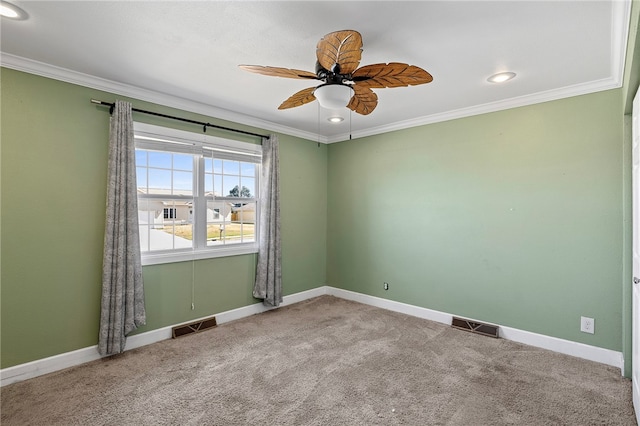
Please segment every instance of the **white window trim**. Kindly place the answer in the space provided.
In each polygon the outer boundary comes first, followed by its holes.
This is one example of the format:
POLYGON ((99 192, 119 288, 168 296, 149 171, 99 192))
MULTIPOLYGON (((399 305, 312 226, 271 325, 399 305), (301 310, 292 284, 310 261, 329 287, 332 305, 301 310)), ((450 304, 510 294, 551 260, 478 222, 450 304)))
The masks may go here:
MULTIPOLYGON (((224 153, 224 157, 232 159, 235 153, 240 153, 254 157, 262 157, 262 145, 254 144, 202 134, 142 123, 134 122, 134 132, 137 138, 141 137, 149 141, 147 149, 160 142, 176 142, 185 144, 185 152, 193 153, 196 144, 206 150, 211 150, 224 153)), ((259 225, 256 220, 255 233, 255 241, 248 243, 238 243, 197 249, 145 252, 141 254, 142 266, 197 260, 258 253, 259 244, 259 225)), ((136 143, 136 147, 145 148, 146 143, 136 143)), ((231 197, 215 197, 221 199, 228 199, 234 201, 238 199, 231 197)), ((253 198, 251 200, 259 204, 259 198, 253 198)), ((259 176, 256 176, 256 184, 259 185, 259 176)))
POLYGON ((241 244, 233 244, 222 249, 218 247, 199 250, 192 250, 165 252, 156 252, 152 254, 147 254, 143 253, 141 261, 142 266, 181 262, 196 260, 225 257, 240 255, 253 254, 258 252, 257 244, 251 243, 243 243, 241 244))

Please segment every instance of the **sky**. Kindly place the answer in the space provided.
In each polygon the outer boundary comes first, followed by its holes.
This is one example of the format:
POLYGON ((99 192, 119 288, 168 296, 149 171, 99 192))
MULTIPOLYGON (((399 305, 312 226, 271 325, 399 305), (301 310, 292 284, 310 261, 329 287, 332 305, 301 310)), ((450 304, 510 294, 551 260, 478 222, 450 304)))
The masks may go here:
MULTIPOLYGON (((153 193, 153 189, 161 189, 163 194, 170 193, 184 195, 191 194, 193 189, 194 156, 190 154, 151 151, 136 149, 137 180, 139 188, 149 188, 149 193, 153 193)), ((245 187, 249 189, 251 195, 255 195, 256 191, 255 164, 233 160, 204 158, 205 192, 213 192, 220 196, 228 196, 231 190, 236 186, 240 188, 245 187)))

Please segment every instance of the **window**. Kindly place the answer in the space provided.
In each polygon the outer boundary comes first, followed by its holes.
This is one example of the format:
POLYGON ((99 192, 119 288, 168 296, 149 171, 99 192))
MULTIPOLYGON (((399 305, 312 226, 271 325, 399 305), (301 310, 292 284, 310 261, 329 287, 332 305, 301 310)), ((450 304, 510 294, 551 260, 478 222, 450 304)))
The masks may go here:
POLYGON ((247 143, 139 123, 135 123, 136 161, 140 239, 143 265, 257 252, 258 246, 258 210, 261 145, 247 143))
POLYGON ((173 208, 165 208, 164 211, 164 218, 167 219, 175 219, 176 217, 176 213, 177 209, 173 208))

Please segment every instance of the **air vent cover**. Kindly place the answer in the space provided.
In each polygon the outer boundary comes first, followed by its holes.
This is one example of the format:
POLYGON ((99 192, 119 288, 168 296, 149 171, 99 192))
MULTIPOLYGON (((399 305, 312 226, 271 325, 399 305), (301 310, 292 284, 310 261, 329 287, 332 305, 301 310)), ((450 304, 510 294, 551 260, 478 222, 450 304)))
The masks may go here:
POLYGON ((497 338, 499 337, 499 327, 494 325, 486 324, 465 319, 461 318, 453 317, 452 320, 452 327, 468 331, 475 333, 497 338))
POLYGON ((206 319, 197 321, 191 323, 178 326, 172 328, 172 337, 175 338, 194 333, 206 330, 217 326, 216 317, 211 317, 206 319))

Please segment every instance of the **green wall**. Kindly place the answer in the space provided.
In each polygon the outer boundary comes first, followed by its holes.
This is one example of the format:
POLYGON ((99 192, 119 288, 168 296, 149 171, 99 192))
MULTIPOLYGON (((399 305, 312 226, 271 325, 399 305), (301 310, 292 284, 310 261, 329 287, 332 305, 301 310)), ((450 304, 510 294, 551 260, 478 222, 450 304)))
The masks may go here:
MULTIPOLYGON (((90 104, 91 97, 107 101, 127 98, 33 75, 1 68, 1 260, 1 369, 97 344, 100 302, 109 116, 106 108, 90 104)), ((295 137, 280 134, 282 240, 283 244, 283 293, 288 295, 326 284, 326 257, 327 147, 295 137)), ((137 331, 143 332, 259 302, 251 296, 256 254, 231 257, 144 267, 147 325, 137 331), (191 310, 192 287, 195 295, 195 310, 191 310)), ((135 100, 135 107, 258 132, 267 132, 135 100)), ((198 132, 197 126, 136 114, 136 120, 198 132)), ((235 134, 218 133, 222 136, 238 138, 235 134)))
MULTIPOLYGON (((633 0, 630 19, 630 27, 627 50, 625 57, 625 67, 623 88, 624 122, 623 178, 624 228, 623 258, 627 260, 623 264, 623 356, 625 360, 631 360, 632 356, 632 264, 630 260, 632 256, 632 202, 631 153, 632 139, 631 124, 632 102, 640 84, 640 1, 633 0)), ((624 369, 624 377, 631 377, 631 362, 625 362, 624 369)))
POLYGON ((621 89, 455 120, 329 145, 327 285, 613 350, 622 351, 622 204, 623 118, 621 89), (594 335, 579 332, 580 316, 593 317, 596 323, 594 335), (385 281, 391 285, 388 291, 382 290, 385 281))
MULTIPOLYGON (((625 88, 399 131, 326 146, 280 134, 282 187, 283 281, 285 295, 327 285, 596 346, 629 354, 628 288, 623 284, 629 264, 627 245, 629 189, 628 142, 624 124, 625 88), (596 318, 596 334, 579 333, 580 315, 596 318), (388 291, 382 290, 384 281, 391 283, 388 291)), ((88 100, 127 98, 13 70, 1 69, 1 226, 1 368, 8 367, 97 344, 108 133, 108 112, 88 100)), ((256 255, 231 257, 144 267, 148 323, 139 333, 258 302, 251 295, 256 255), (190 310, 193 290, 196 310, 190 310)), ((136 100, 136 107, 260 132, 264 131, 136 100)), ((192 125, 136 114, 138 120, 197 132, 192 125)))

